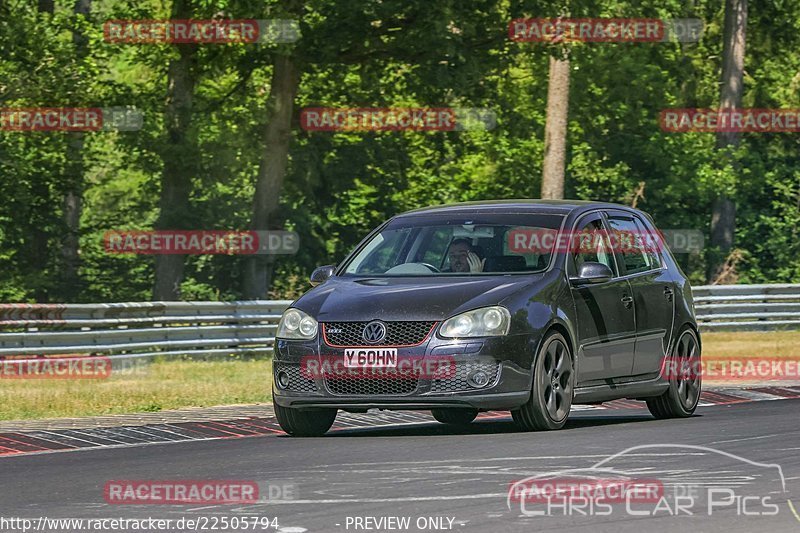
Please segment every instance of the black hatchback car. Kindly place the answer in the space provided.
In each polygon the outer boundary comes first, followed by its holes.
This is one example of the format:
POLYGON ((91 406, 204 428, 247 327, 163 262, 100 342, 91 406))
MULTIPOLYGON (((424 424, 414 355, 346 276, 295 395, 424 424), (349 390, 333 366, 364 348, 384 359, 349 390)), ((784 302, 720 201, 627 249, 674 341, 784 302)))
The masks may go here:
POLYGON ((275 342, 273 393, 276 415, 282 428, 292 436, 321 436, 333 425, 338 409, 360 413, 372 408, 430 410, 439 422, 468 425, 482 410, 509 410, 516 424, 524 430, 560 429, 565 423, 573 404, 592 404, 622 398, 645 400, 652 414, 659 418, 691 416, 699 401, 700 373, 692 371, 701 356, 690 285, 647 214, 635 209, 608 203, 573 201, 511 200, 432 207, 397 215, 370 233, 339 266, 319 267, 311 276, 313 288, 290 306, 281 318, 275 342))

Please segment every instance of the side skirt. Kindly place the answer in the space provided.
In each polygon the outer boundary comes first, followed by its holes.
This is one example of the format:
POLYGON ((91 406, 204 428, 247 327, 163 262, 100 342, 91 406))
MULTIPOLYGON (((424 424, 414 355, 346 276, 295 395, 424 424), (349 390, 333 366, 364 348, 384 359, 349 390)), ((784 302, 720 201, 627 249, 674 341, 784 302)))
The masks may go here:
POLYGON ((624 381, 611 379, 601 383, 588 384, 575 388, 573 404, 590 404, 626 398, 640 399, 662 395, 669 387, 669 382, 658 375, 649 379, 633 381, 628 378, 623 378, 624 381))

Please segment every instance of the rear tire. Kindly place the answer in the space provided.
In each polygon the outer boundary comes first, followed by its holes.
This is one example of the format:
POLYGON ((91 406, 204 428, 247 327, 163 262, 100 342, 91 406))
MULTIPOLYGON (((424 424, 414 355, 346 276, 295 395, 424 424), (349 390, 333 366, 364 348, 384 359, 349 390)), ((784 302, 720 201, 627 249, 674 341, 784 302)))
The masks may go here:
POLYGON ((660 419, 689 417, 693 414, 699 402, 702 385, 702 379, 700 369, 700 345, 697 335, 691 328, 687 327, 681 331, 676 342, 671 355, 667 362, 667 375, 669 379, 669 388, 663 395, 646 400, 648 409, 655 418, 660 419))
POLYGON ((278 404, 274 404, 274 408, 277 420, 281 428, 288 434, 295 437, 316 437, 324 435, 331 427, 337 415, 337 409, 322 408, 322 409, 301 409, 282 407, 278 404))
POLYGON ((519 428, 525 431, 560 430, 566 423, 572 403, 574 378, 573 361, 568 344, 560 333, 553 331, 547 335, 533 365, 533 382, 531 394, 527 402, 519 408, 511 411, 512 417, 519 428))
POLYGON ((445 424, 456 425, 468 425, 478 416, 478 409, 458 408, 451 408, 449 409, 432 409, 431 412, 432 416, 438 421, 445 424))

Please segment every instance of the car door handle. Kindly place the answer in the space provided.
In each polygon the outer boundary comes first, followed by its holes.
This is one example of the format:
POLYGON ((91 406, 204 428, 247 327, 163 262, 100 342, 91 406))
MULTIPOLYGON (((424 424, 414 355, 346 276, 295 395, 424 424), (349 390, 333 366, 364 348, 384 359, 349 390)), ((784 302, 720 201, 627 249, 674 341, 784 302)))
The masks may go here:
POLYGON ((621 298, 621 302, 625 305, 626 308, 630 308, 632 306, 633 302, 634 301, 632 297, 627 295, 625 295, 621 298))
POLYGON ((672 301, 673 294, 674 294, 673 290, 669 287, 668 286, 664 288, 664 296, 666 297, 668 301, 672 301))

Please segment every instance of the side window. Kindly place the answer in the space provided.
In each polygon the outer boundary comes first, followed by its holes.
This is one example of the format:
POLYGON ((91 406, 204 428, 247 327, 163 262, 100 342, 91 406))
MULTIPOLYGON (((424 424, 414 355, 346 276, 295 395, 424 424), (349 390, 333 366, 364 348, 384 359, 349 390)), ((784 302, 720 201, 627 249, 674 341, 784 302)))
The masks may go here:
POLYGON ((609 222, 611 229, 612 239, 615 244, 615 249, 625 265, 626 274, 633 274, 650 270, 657 268, 660 263, 657 255, 651 250, 647 233, 642 226, 637 224, 633 218, 621 217, 610 217, 609 222))
POLYGON ((572 254, 576 273, 581 265, 586 262, 598 262, 604 264, 610 268, 616 277, 618 275, 616 264, 613 257, 613 251, 610 245, 606 229, 600 218, 595 218, 590 221, 585 223, 581 221, 582 227, 578 228, 572 240, 572 254))

